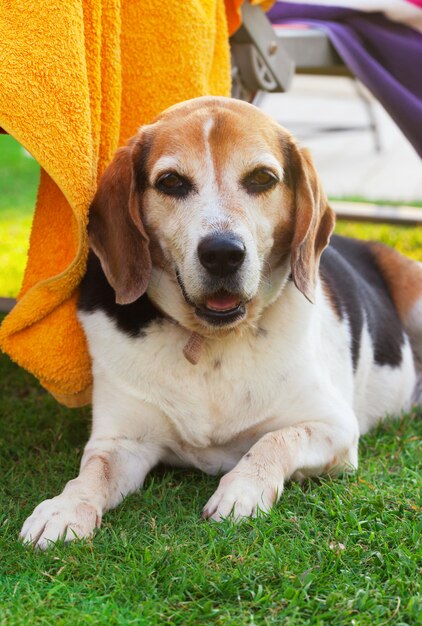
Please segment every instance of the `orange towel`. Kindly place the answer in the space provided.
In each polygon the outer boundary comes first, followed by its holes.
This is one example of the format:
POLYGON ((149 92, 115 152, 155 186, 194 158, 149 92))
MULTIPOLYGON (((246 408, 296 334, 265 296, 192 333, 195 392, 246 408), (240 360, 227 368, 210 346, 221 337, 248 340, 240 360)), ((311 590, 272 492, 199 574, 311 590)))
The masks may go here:
POLYGON ((2 3, 0 9, 0 125, 26 148, 42 166, 41 178, 31 236, 28 263, 17 305, 4 321, 0 331, 1 348, 14 360, 34 374, 58 400, 71 407, 90 402, 91 366, 84 335, 76 317, 77 288, 84 272, 88 246, 86 230, 88 208, 99 177, 110 160, 116 148, 165 108, 179 101, 207 94, 228 95, 230 88, 228 29, 235 30, 239 23, 237 10, 242 0, 226 0, 227 17, 223 0, 181 0, 171 2, 152 0, 16 0, 2 3))

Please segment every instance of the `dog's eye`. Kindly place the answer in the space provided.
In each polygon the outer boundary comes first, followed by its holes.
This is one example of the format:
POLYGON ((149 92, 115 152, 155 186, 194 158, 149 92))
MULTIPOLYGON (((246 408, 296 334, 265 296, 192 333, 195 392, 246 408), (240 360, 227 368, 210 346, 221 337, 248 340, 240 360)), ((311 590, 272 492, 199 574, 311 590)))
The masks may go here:
POLYGON ((267 190, 274 186, 278 182, 278 178, 271 171, 261 168, 260 168, 247 175, 243 180, 243 184, 246 189, 249 193, 259 193, 267 190))
POLYGON ((157 190, 168 195, 183 197, 189 194, 192 189, 192 184, 189 180, 182 176, 173 172, 168 172, 168 173, 161 175, 158 179, 155 185, 157 190))

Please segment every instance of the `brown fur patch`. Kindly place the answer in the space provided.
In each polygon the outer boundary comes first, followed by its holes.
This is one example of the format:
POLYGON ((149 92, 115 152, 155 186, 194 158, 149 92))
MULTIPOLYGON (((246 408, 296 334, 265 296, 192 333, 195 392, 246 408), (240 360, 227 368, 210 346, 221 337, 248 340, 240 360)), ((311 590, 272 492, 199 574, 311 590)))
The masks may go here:
POLYGON ((412 308, 422 296, 422 268, 414 261, 402 255, 395 250, 381 243, 376 242, 368 244, 375 257, 378 265, 388 285, 392 299, 402 321, 406 322, 407 317, 412 308))
POLYGON ((300 149, 295 141, 291 141, 290 148, 291 176, 294 193, 294 231, 291 249, 291 267, 293 280, 297 288, 312 302, 314 301, 314 293, 320 256, 327 245, 335 224, 335 215, 328 203, 322 188, 310 154, 307 149, 300 149))
POLYGON ((108 482, 111 477, 111 471, 110 462, 108 458, 104 455, 94 455, 89 459, 88 463, 99 462, 100 466, 101 478, 108 482))
POLYGON ((324 473, 328 472, 337 466, 339 461, 338 460, 338 459, 335 455, 330 462, 326 464, 323 470, 324 473))
POLYGON ((160 267, 161 269, 165 269, 168 267, 168 263, 165 258, 163 253, 162 248, 155 234, 154 229, 146 229, 149 237, 149 248, 152 264, 155 267, 160 267))
POLYGON ((295 225, 294 205, 289 193, 283 189, 283 201, 285 210, 287 215, 284 219, 280 217, 275 225, 273 234, 274 244, 270 255, 268 261, 270 267, 276 268, 282 265, 289 257, 294 235, 295 225))
POLYGON ((342 319, 342 313, 339 305, 339 301, 336 297, 330 286, 322 276, 321 281, 323 291, 330 306, 334 312, 337 318, 340 320, 342 319))
POLYGON ((99 258, 108 281, 115 291, 117 304, 130 304, 146 291, 151 271, 151 261, 148 245, 148 239, 140 217, 141 206, 140 202, 141 192, 132 181, 132 158, 136 159, 137 165, 136 177, 143 180, 138 181, 139 185, 145 186, 145 171, 150 145, 139 136, 131 139, 128 145, 118 150, 102 177, 90 208, 88 229, 91 247, 99 258))

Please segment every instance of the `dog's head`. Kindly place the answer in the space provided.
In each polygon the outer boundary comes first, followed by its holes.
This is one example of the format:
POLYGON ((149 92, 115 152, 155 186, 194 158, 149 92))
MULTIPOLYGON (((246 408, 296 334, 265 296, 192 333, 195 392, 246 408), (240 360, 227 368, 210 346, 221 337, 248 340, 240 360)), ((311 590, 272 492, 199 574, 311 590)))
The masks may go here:
POLYGON ((306 298, 312 301, 320 255, 327 244, 335 220, 321 189, 310 155, 299 147, 289 133, 254 106, 227 98, 207 97, 191 100, 168 109, 151 124, 143 127, 127 146, 119 150, 102 178, 90 211, 89 231, 91 244, 115 293, 118 304, 130 304, 147 290, 153 301, 166 313, 191 330, 207 335, 254 323, 264 308, 277 297, 289 276, 306 298))

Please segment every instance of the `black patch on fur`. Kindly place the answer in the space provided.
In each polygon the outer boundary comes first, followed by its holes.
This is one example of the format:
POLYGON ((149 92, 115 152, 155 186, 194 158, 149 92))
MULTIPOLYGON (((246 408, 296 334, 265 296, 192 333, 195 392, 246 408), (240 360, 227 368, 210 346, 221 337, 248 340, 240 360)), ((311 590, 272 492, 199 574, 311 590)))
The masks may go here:
POLYGON ((81 311, 92 312, 99 310, 104 311, 109 318, 113 319, 119 329, 130 336, 136 337, 143 336, 148 325, 153 321, 163 319, 163 315, 154 305, 146 294, 129 305, 120 305, 116 303, 114 290, 109 284, 103 271, 98 257, 90 250, 86 273, 81 283, 78 307, 81 311))
POLYGON ((375 362, 380 365, 400 366, 402 359, 402 348, 404 341, 404 332, 387 285, 377 264, 376 259, 369 247, 365 242, 333 235, 329 247, 322 253, 320 270, 322 278, 329 288, 338 311, 342 318, 345 314, 349 320, 352 337, 352 353, 354 370, 356 369, 359 357, 362 330, 365 318, 373 344, 375 362))

